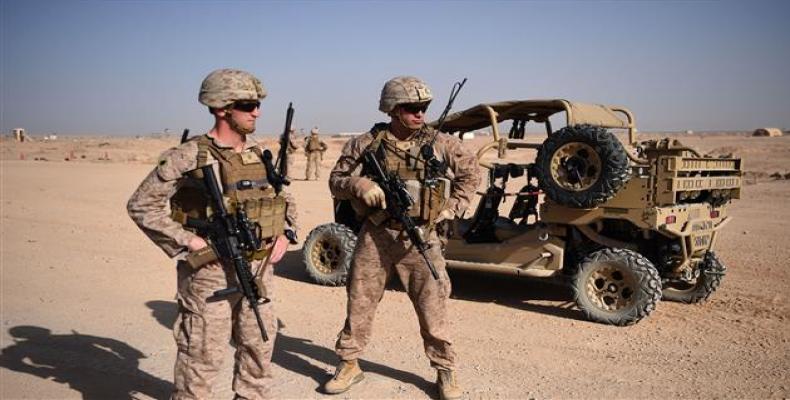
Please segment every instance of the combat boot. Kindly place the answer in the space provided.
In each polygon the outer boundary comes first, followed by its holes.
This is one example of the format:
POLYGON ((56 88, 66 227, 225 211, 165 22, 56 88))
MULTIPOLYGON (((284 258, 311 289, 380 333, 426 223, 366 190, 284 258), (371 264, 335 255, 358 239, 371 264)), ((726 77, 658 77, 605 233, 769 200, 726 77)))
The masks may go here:
POLYGON ((357 360, 341 360, 337 367, 333 378, 326 382, 324 386, 324 392, 328 394, 337 394, 345 392, 353 385, 363 380, 364 376, 363 372, 360 368, 357 360))
POLYGON ((463 392, 457 382, 454 372, 450 370, 437 369, 437 384, 440 397, 441 400, 456 400, 461 398, 463 392))

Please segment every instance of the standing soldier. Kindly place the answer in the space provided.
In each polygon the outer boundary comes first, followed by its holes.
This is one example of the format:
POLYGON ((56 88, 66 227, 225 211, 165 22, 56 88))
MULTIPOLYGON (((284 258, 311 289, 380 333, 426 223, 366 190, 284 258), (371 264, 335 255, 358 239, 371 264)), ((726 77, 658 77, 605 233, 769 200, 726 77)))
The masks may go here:
POLYGON ((324 391, 331 394, 342 393, 364 378, 357 361, 370 339, 375 310, 384 293, 385 285, 390 277, 397 275, 403 284, 417 312, 424 349, 432 367, 437 369, 437 384, 441 399, 457 399, 463 393, 455 378, 456 356, 449 335, 446 308, 452 286, 445 268, 439 235, 433 227, 442 221, 452 220, 466 209, 480 181, 480 175, 474 155, 464 148, 458 139, 425 126, 424 116, 432 97, 430 89, 419 79, 412 77, 396 77, 386 83, 381 93, 379 110, 390 116, 390 122, 376 124, 370 132, 348 141, 330 176, 329 185, 334 196, 341 200, 350 200, 359 218, 365 218, 359 236, 347 288, 347 318, 336 343, 336 352, 340 359, 335 376, 324 385, 324 391), (384 157, 381 163, 403 180, 416 202, 409 214, 424 231, 430 247, 426 252, 438 271, 439 279, 434 279, 419 252, 408 240, 399 223, 394 219, 380 217, 387 206, 383 189, 367 176, 360 157, 367 148, 384 157), (436 158, 446 164, 448 171, 441 171, 440 182, 427 182, 426 163, 420 150, 425 144, 432 145, 436 158))
POLYGON ((323 158, 323 154, 327 149, 327 145, 322 141, 320 139, 318 135, 318 127, 314 127, 311 131, 310 136, 305 141, 305 145, 304 147, 307 158, 306 175, 306 180, 310 180, 313 175, 315 176, 315 180, 318 180, 320 176, 320 164, 323 158))
POLYGON ((287 150, 288 157, 287 160, 287 171, 289 180, 293 175, 293 159, 294 159, 293 155, 298 148, 294 141, 295 132, 295 128, 291 127, 289 131, 289 138, 287 150))
POLYGON ((207 239, 184 225, 187 217, 202 220, 213 213, 203 182, 198 175, 202 166, 213 165, 229 213, 234 213, 238 207, 244 207, 247 215, 260 228, 259 235, 263 242, 261 250, 247 256, 262 297, 271 297, 272 268, 267 266, 280 260, 288 245, 288 238, 294 238, 296 212, 293 201, 284 192, 277 194, 266 179, 266 170, 261 160, 262 150, 247 136, 254 132, 256 120, 260 115, 260 100, 265 97, 266 91, 259 80, 248 72, 231 69, 221 69, 212 72, 203 80, 198 101, 207 107, 216 122, 207 134, 192 139, 163 153, 156 167, 144 180, 129 200, 127 207, 130 216, 149 238, 171 257, 177 259, 178 285, 178 317, 173 328, 177 347, 173 399, 211 399, 211 385, 219 372, 226 345, 231 341, 235 348, 233 389, 238 399, 269 398, 272 378, 271 355, 277 327, 271 302, 258 306, 269 340, 264 342, 251 307, 239 292, 208 301, 214 292, 238 284, 234 267, 223 261, 196 262, 192 256, 206 253, 207 239))

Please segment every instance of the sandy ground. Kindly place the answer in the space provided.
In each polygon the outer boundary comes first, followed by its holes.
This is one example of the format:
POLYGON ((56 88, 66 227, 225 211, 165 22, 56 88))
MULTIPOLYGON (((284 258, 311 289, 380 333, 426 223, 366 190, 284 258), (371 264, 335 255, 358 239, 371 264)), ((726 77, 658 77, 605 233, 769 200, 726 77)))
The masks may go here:
MULTIPOLYGON (((707 304, 693 306, 662 302, 654 314, 633 327, 618 328, 585 321, 565 288, 543 281, 514 280, 453 273, 452 331, 461 361, 459 375, 467 398, 786 398, 790 396, 790 309, 787 291, 790 281, 788 233, 790 181, 770 179, 771 173, 787 174, 790 157, 790 138, 751 138, 743 136, 683 137, 684 142, 714 154, 734 153, 744 158, 749 184, 743 189, 743 199, 732 204, 733 221, 723 230, 717 252, 730 271, 722 286, 707 304)), ((87 398, 91 399, 166 398, 170 392, 175 348, 170 330, 176 316, 174 264, 137 229, 125 214, 125 201, 153 165, 159 152, 175 143, 175 139, 62 138, 56 142, 13 143, 3 139, 0 155, 0 258, 2 293, 0 300, 0 398, 87 398)), ((333 344, 344 319, 345 290, 311 284, 301 264, 301 244, 293 247, 277 268, 275 303, 281 324, 274 355, 277 398, 328 398, 317 390, 334 368, 333 344)), ((414 311, 403 291, 388 290, 379 308, 373 340, 362 361, 367 380, 337 398, 435 398, 434 373, 423 354, 414 311)), ((312 227, 332 219, 327 183, 296 180, 290 189, 299 201, 303 239, 312 227)), ((216 386, 216 398, 230 398, 231 352, 216 386)), ((335 159, 343 140, 333 138, 324 165, 327 170, 335 159)), ((305 160, 299 151, 295 176, 302 178, 305 160)))

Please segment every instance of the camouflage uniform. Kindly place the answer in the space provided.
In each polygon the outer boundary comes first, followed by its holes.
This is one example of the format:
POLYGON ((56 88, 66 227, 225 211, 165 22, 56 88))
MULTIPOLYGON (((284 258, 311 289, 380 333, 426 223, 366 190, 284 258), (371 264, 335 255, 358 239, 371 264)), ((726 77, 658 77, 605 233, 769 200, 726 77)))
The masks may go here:
MULTIPOLYGON (((187 173, 197 168, 200 151, 199 142, 204 140, 216 148, 225 151, 231 148, 206 135, 191 140, 163 153, 156 168, 146 177, 128 201, 127 209, 130 216, 146 235, 170 257, 177 260, 178 281, 177 286, 178 315, 173 332, 177 347, 173 399, 204 399, 212 397, 211 386, 220 369, 225 349, 229 341, 236 347, 233 386, 237 398, 250 399, 270 398, 272 373, 271 359, 277 328, 271 302, 258 306, 270 340, 264 343, 255 316, 246 300, 238 293, 210 301, 206 300, 217 290, 236 286, 236 273, 232 266, 215 261, 193 269, 185 260, 189 242, 197 236, 172 218, 169 202, 186 181, 187 173)), ((219 77, 224 79, 222 89, 239 82, 238 77, 242 78, 241 83, 256 83, 230 94, 236 98, 259 99, 266 95, 259 81, 243 71, 231 70, 217 70, 219 77)), ((272 297, 273 268, 261 268, 263 262, 252 260, 251 270, 261 291, 272 297)), ((213 107, 224 107, 227 100, 218 95, 216 88, 207 91, 208 98, 201 92, 201 103, 213 107)), ((286 194, 286 223, 292 229, 296 230, 296 209, 292 198, 286 194)), ((251 150, 257 145, 247 137, 242 154, 258 153, 251 150)), ((212 163, 213 155, 204 153, 206 163, 212 163)), ((219 164, 214 165, 216 176, 221 177, 219 164)))
POLYGON ((317 181, 320 177, 320 164, 323 157, 323 153, 327 150, 327 145, 319 139, 317 130, 313 129, 310 136, 305 141, 304 151, 307 156, 306 175, 306 180, 310 180, 313 175, 317 181))
MULTIPOLYGON (((386 282, 394 273, 398 276, 415 307, 417 313, 426 354, 432 366, 438 369, 455 370, 456 358, 449 335, 446 306, 451 290, 451 284, 445 268, 446 263, 441 251, 442 245, 435 230, 431 230, 426 240, 431 246, 428 254, 440 275, 440 279, 434 279, 418 251, 404 238, 404 234, 390 223, 375 224, 366 219, 361 229, 348 283, 347 319, 336 343, 336 352, 342 360, 354 360, 359 357, 370 339, 373 319, 377 305, 383 295, 386 282)), ((446 160, 449 166, 449 176, 452 182, 450 196, 444 207, 459 215, 467 208, 481 178, 474 155, 464 148, 457 138, 442 133, 437 136, 434 146, 437 158, 446 160)), ((333 195, 339 199, 358 199, 373 186, 372 181, 360 176, 359 159, 364 149, 374 140, 375 131, 348 141, 330 176, 329 184, 333 195)), ((424 143, 435 135, 431 128, 425 127, 412 138, 413 142, 424 143)), ((400 148, 409 147, 387 132, 385 140, 400 148)))
POLYGON ((287 160, 287 171, 288 175, 287 176, 289 179, 293 177, 293 161, 294 159, 293 154, 298 150, 298 146, 294 143, 293 139, 294 131, 295 130, 291 129, 290 136, 288 143, 287 152, 288 155, 287 160))

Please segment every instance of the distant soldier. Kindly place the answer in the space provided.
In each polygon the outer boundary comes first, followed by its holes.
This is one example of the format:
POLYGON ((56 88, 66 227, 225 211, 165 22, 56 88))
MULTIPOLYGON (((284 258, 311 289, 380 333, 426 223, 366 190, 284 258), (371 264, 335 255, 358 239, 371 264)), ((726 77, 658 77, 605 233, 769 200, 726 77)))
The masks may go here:
POLYGON ((233 69, 221 69, 212 72, 203 81, 199 94, 199 102, 206 106, 214 118, 214 126, 207 134, 198 136, 162 154, 156 167, 144 180, 129 200, 127 207, 130 216, 149 238, 169 256, 178 260, 178 317, 174 325, 174 335, 177 346, 173 399, 212 399, 211 385, 220 370, 226 346, 230 343, 235 347, 233 389, 236 399, 259 399, 271 397, 272 379, 271 359, 277 330, 277 323, 270 302, 258 306, 269 340, 264 342, 252 308, 238 291, 215 299, 214 292, 238 284, 234 267, 221 260, 197 262, 191 257, 210 245, 207 240, 185 224, 188 218, 206 221, 209 215, 218 213, 208 202, 201 167, 213 164, 221 192, 230 214, 242 207, 258 228, 257 234, 264 244, 261 248, 245 254, 260 291, 270 294, 273 281, 273 265, 281 259, 294 232, 296 219, 295 203, 284 191, 278 194, 268 182, 261 148, 249 138, 260 115, 260 101, 267 94, 260 81, 250 73, 233 69))
POLYGON ((305 141, 305 145, 304 147, 307 158, 306 175, 306 180, 311 180, 311 176, 314 176, 317 181, 320 176, 320 165, 323 157, 323 153, 327 150, 327 145, 322 141, 320 139, 318 135, 318 127, 314 127, 311 131, 310 136, 305 141))
POLYGON ((14 136, 16 141, 19 142, 24 142, 26 139, 25 129, 18 128, 17 129, 13 129, 14 136))
POLYGON ((480 181, 480 173, 475 156, 463 147, 460 140, 448 134, 440 133, 425 125, 424 117, 432 97, 431 91, 423 81, 413 77, 397 77, 387 82, 382 90, 379 110, 390 116, 390 122, 377 124, 366 134, 349 140, 330 175, 329 184, 332 193, 338 200, 349 200, 363 223, 354 253, 347 290, 347 318, 335 346, 340 361, 333 378, 324 384, 324 391, 331 394, 342 393, 364 378, 357 361, 371 338, 373 321, 378 303, 382 299, 387 281, 395 275, 400 279, 417 313, 424 350, 432 367, 436 368, 439 394, 442 399, 458 399, 463 393, 455 378, 456 357, 448 329, 447 303, 451 290, 439 235, 434 227, 461 215, 469 204, 480 181), (415 202, 409 214, 424 233, 425 240, 430 246, 426 253, 438 272, 439 279, 434 279, 419 251, 410 243, 399 222, 380 211, 388 206, 383 189, 369 177, 367 170, 361 167, 363 152, 367 149, 374 152, 388 171, 403 180, 415 202), (439 178, 426 179, 434 170, 429 175, 422 147, 432 145, 436 160, 447 165, 447 171, 438 171, 439 178))
POLYGON ((290 128, 289 139, 287 150, 288 155, 287 162, 287 171, 289 179, 293 177, 293 161, 294 157, 292 155, 298 150, 298 146, 295 144, 294 140, 295 132, 295 128, 290 128))

